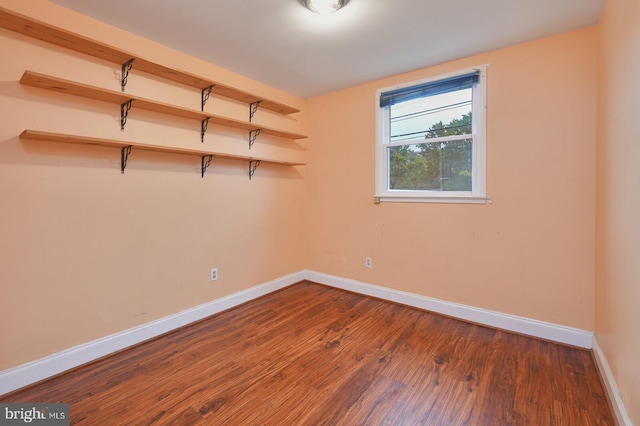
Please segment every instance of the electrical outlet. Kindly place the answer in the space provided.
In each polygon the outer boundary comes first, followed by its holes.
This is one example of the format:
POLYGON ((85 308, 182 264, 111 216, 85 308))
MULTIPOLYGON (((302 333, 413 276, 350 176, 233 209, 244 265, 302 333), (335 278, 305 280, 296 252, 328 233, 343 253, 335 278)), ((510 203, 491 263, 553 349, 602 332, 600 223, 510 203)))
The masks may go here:
POLYGON ((218 269, 216 268, 212 268, 210 272, 210 280, 212 281, 216 281, 218 278, 218 269))
POLYGON ((368 268, 372 268, 372 258, 370 257, 366 257, 365 260, 365 267, 368 268))

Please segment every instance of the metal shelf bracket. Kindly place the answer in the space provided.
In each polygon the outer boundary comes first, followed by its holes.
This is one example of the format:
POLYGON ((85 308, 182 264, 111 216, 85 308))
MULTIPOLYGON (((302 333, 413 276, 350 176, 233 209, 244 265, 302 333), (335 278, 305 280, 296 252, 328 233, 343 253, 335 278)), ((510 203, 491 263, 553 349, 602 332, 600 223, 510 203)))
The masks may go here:
POLYGON ((254 175, 256 168, 260 165, 261 161, 259 160, 250 160, 249 163, 249 180, 251 180, 253 175, 254 175))
POLYGON ((121 130, 124 131, 124 129, 127 119, 128 114, 131 108, 133 100, 129 100, 121 105, 121 123, 120 121, 121 126, 121 130))
POLYGON ((210 165, 212 161, 213 157, 213 155, 203 155, 201 159, 201 177, 204 178, 204 175, 207 169, 210 165))
POLYGON ((208 127, 208 123, 210 119, 210 117, 208 117, 204 119, 201 124, 201 142, 204 143, 204 136, 206 132, 208 127))
POLYGON ((257 129, 255 130, 250 130, 249 133, 249 150, 252 147, 256 139, 260 133, 261 131, 261 129, 257 129))
POLYGON ((251 122, 253 117, 257 111, 259 107, 262 102, 261 100, 254 102, 249 105, 250 110, 249 113, 249 122, 251 122))
POLYGON ((129 154, 131 153, 132 147, 130 144, 129 146, 125 146, 121 148, 121 174, 124 174, 129 154))
POLYGON ((135 59, 136 58, 131 58, 126 62, 122 65, 121 82, 121 91, 125 93, 125 85, 126 87, 129 72, 132 68, 133 63, 135 59))
POLYGON ((212 88, 213 90, 214 85, 210 85, 210 86, 203 88, 201 92, 201 111, 203 111, 207 101, 209 98, 211 94, 212 88))

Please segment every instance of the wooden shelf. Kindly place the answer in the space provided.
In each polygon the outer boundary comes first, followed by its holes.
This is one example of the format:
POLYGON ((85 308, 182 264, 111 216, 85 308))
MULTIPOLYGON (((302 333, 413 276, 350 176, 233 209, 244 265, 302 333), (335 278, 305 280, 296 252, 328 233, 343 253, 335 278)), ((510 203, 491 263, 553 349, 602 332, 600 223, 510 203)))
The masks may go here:
MULTIPOLYGON (((83 136, 64 134, 45 132, 33 130, 25 130, 18 136, 23 140, 31 140, 62 143, 68 143, 90 145, 94 145, 124 149, 131 147, 131 149, 161 152, 175 154, 182 154, 199 156, 203 157, 203 176, 206 169, 204 157, 212 156, 219 158, 249 161, 249 173, 251 178, 253 173, 251 169, 257 163, 268 163, 287 166, 304 166, 305 163, 269 159, 260 157, 240 155, 224 153, 205 149, 197 149, 182 147, 174 147, 157 145, 141 142, 123 141, 111 139, 106 139, 83 136)), ((122 173, 126 165, 126 158, 123 157, 122 173)))
MULTIPOLYGON (((20 80, 21 84, 119 105, 121 109, 121 127, 125 126, 130 109, 139 109, 200 121, 202 138, 209 124, 244 130, 249 133, 249 148, 259 133, 294 140, 303 139, 307 136, 259 125, 251 122, 251 118, 258 108, 265 109, 286 115, 299 112, 296 108, 252 94, 188 72, 162 65, 126 51, 43 22, 0 7, 0 27, 62 47, 121 65, 123 72, 122 91, 113 91, 26 70, 20 80), (128 68, 138 70, 201 90, 199 106, 212 94, 225 97, 246 103, 249 107, 249 121, 238 120, 198 110, 168 104, 124 93, 128 68)), ((156 145, 146 143, 26 130, 19 135, 22 140, 34 140, 50 142, 96 145, 121 149, 121 172, 125 170, 129 154, 134 150, 142 150, 201 156, 202 177, 214 158, 212 157, 247 161, 250 180, 259 164, 268 163, 290 166, 301 166, 305 163, 276 160, 245 155, 230 154, 204 149, 156 145)))
POLYGON ((82 53, 122 65, 134 58, 133 69, 141 71, 202 90, 210 86, 214 86, 211 93, 250 104, 260 102, 260 107, 269 110, 286 115, 299 112, 296 108, 249 93, 215 81, 192 74, 185 71, 167 67, 126 51, 43 22, 39 21, 0 7, 0 27, 8 29, 28 36, 82 53))
POLYGON ((201 121, 208 119, 208 124, 212 124, 254 132, 259 130, 261 133, 293 140, 304 139, 305 135, 282 131, 248 122, 228 118, 196 110, 176 106, 147 99, 116 91, 109 90, 41 74, 26 70, 20 80, 21 84, 97 100, 120 105, 132 100, 131 109, 139 108, 150 111, 201 121))

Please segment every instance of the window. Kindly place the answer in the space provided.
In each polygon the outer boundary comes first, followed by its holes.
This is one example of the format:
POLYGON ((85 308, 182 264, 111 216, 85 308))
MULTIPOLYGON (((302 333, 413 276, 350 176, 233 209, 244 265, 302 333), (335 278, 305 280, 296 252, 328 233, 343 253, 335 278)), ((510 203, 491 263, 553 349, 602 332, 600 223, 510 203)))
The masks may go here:
POLYGON ((376 92, 377 111, 376 197, 383 201, 465 202, 474 203, 486 202, 485 173, 485 153, 486 65, 454 73, 390 88, 381 89, 376 92))

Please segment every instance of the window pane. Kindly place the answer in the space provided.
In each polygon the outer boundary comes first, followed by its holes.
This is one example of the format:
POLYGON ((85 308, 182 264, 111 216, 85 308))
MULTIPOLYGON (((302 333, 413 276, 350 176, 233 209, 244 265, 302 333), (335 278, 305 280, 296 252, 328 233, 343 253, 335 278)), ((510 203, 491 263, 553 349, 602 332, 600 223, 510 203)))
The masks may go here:
POLYGON ((417 190, 440 191, 472 191, 472 138, 436 143, 425 143, 391 147, 388 148, 389 167, 388 190, 417 190))
POLYGON ((428 138, 464 134, 471 134, 472 88, 456 91, 400 103, 390 106, 390 142, 424 138, 428 138))

